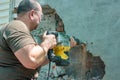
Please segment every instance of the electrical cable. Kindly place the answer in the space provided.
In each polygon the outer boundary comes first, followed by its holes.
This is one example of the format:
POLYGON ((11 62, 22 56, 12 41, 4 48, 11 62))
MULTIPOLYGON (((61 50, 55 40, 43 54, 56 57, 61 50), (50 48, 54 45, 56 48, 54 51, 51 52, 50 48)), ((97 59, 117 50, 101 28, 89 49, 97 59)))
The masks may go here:
POLYGON ((49 62, 49 66, 48 73, 47 80, 49 80, 50 73, 51 65, 51 61, 49 62))

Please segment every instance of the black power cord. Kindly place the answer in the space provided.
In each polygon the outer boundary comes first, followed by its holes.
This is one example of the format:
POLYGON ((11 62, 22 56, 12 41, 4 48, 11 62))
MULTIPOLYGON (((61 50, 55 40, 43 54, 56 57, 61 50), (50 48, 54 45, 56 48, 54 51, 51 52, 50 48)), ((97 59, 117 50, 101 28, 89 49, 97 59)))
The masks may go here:
POLYGON ((49 62, 49 66, 48 73, 47 80, 49 80, 50 73, 51 65, 51 61, 49 62))
POLYGON ((54 56, 53 49, 50 49, 48 52, 48 58, 50 62, 49 61, 49 66, 48 73, 47 80, 49 80, 50 74, 51 65, 51 61, 52 61, 55 55, 54 56))

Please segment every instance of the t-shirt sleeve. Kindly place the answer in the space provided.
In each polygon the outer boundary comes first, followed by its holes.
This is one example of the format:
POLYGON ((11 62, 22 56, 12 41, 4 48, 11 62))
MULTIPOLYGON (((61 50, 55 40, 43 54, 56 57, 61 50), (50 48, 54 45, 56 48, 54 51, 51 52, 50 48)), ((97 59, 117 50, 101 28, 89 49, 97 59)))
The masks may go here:
POLYGON ((10 23, 5 30, 3 36, 4 34, 4 37, 8 45, 13 52, 14 52, 18 50, 26 45, 31 44, 36 44, 36 43, 31 34, 30 33, 30 32, 24 23, 20 21, 14 21, 10 23))

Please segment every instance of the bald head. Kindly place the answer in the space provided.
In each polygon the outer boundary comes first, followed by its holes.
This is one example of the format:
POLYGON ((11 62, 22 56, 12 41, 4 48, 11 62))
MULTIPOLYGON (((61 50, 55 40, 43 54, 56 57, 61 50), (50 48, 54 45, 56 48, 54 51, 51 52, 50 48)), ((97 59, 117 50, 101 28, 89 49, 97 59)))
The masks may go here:
POLYGON ((19 5, 18 8, 17 13, 18 15, 22 13, 25 13, 33 9, 37 11, 38 10, 38 6, 40 6, 38 2, 35 0, 22 0, 19 5))
POLYGON ((36 29, 40 22, 42 17, 41 18, 42 14, 42 9, 39 3, 40 2, 38 2, 35 0, 22 0, 19 5, 18 7, 17 14, 17 20, 20 20, 26 24, 30 31, 36 29))

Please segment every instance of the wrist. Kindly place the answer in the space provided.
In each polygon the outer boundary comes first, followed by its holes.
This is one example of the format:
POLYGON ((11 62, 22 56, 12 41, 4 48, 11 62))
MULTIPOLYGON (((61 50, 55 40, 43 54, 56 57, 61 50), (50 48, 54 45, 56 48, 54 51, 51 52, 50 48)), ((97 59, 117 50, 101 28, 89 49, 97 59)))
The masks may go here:
POLYGON ((44 46, 44 49, 48 51, 49 50, 51 46, 51 42, 47 40, 45 40, 40 44, 43 48, 44 46))
POLYGON ((42 49, 45 54, 46 55, 49 49, 49 48, 45 43, 41 43, 40 45, 42 49))
POLYGON ((45 48, 41 46, 42 49, 44 54, 46 55, 47 52, 45 48))

